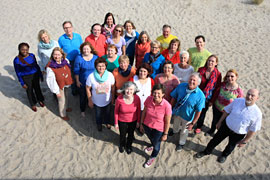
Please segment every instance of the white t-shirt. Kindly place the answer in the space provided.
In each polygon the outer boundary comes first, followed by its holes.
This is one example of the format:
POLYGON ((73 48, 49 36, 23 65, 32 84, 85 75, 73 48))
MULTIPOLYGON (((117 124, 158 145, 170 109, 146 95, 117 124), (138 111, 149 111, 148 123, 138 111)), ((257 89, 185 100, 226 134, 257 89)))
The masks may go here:
POLYGON ((149 77, 147 78, 147 82, 145 84, 141 84, 139 80, 137 75, 136 74, 133 78, 134 82, 137 86, 140 91, 136 93, 139 97, 141 102, 141 110, 145 109, 144 108, 144 103, 147 98, 147 97, 151 95, 152 84, 151 83, 151 78, 149 77))
POLYGON ((86 83, 87 86, 91 87, 92 99, 93 103, 97 106, 102 107, 107 106, 111 101, 111 96, 112 98, 111 91, 111 86, 114 85, 115 81, 113 74, 110 72, 108 72, 108 78, 105 82, 101 84, 97 82, 94 76, 94 73, 91 73, 88 77, 86 83))
POLYGON ((190 66, 186 69, 180 68, 178 64, 174 64, 174 75, 177 76, 180 81, 180 83, 187 82, 188 82, 190 75, 194 72, 194 68, 191 66, 190 66))

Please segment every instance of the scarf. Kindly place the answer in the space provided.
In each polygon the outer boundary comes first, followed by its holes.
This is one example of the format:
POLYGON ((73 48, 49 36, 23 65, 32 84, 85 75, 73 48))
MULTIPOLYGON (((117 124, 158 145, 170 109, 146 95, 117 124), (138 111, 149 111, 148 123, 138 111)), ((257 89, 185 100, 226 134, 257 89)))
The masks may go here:
POLYGON ((196 88, 192 90, 188 89, 188 86, 186 89, 186 94, 182 100, 178 101, 174 108, 173 109, 173 114, 174 114, 178 113, 180 109, 185 103, 191 94, 192 93, 196 90, 196 88))
POLYGON ((124 77, 130 76, 129 75, 131 71, 131 67, 132 69, 131 65, 128 65, 128 67, 126 71, 125 71, 119 67, 118 68, 118 72, 124 77))
POLYGON ((131 34, 130 34, 125 31, 125 36, 130 37, 130 38, 126 43, 126 49, 129 45, 129 44, 133 42, 136 37, 136 31, 134 30, 132 30, 131 34))
MULTIPOLYGON (((20 54, 17 56, 20 62, 27 65, 27 66, 31 66, 31 64, 29 64, 20 54)), ((29 55, 30 57, 30 54, 29 55)))
POLYGON ((55 43, 54 41, 50 40, 51 41, 47 44, 42 41, 39 42, 38 47, 42 49, 52 49, 50 48, 54 47, 55 43))
POLYGON ((150 52, 149 60, 149 64, 150 64, 156 61, 161 54, 160 53, 159 51, 156 55, 152 54, 152 52, 150 52))
POLYGON ((94 71, 94 76, 97 82, 100 83, 105 83, 103 82, 107 81, 108 77, 109 74, 107 70, 106 69, 101 77, 100 75, 96 69, 94 71))
MULTIPOLYGON (((203 93, 204 93, 207 100, 211 99, 214 88, 215 90, 216 83, 218 79, 219 72, 217 68, 213 68, 215 69, 212 71, 206 86, 203 90, 202 88, 203 93)), ((202 77, 206 72, 207 68, 205 67, 202 68, 201 67, 199 72, 201 75, 202 77)))
POLYGON ((50 62, 50 63, 49 67, 52 68, 54 68, 55 69, 64 67, 66 65, 70 68, 71 67, 67 60, 63 59, 61 60, 61 64, 59 64, 54 60, 52 59, 50 62))

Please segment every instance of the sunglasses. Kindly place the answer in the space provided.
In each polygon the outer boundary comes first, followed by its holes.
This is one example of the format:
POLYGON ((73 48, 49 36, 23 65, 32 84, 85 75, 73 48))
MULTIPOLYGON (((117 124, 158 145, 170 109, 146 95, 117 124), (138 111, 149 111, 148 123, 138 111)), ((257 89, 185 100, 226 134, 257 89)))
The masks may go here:
POLYGON ((116 29, 115 32, 123 32, 120 30, 116 29))

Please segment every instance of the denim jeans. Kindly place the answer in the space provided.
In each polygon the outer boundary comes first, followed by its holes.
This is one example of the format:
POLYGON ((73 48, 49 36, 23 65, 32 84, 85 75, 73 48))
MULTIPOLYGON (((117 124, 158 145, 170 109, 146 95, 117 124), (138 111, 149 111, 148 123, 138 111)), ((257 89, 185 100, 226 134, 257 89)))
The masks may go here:
POLYGON ((100 107, 94 104, 94 108, 96 120, 96 124, 98 125, 105 124, 109 124, 110 122, 110 104, 106 105, 108 106, 100 107))
POLYGON ((201 129, 204 123, 205 117, 209 107, 209 103, 207 101, 205 104, 205 108, 202 109, 200 116, 197 122, 197 128, 201 129))
POLYGON ((150 141, 152 146, 154 147, 153 151, 151 155, 151 157, 156 157, 158 154, 160 150, 161 138, 163 134, 163 132, 161 132, 155 129, 153 129, 143 124, 144 130, 150 141))

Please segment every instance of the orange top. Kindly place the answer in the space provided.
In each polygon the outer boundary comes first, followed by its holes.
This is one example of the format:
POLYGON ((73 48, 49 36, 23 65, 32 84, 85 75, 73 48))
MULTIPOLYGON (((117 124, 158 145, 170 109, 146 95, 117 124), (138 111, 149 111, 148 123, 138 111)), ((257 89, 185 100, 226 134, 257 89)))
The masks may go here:
POLYGON ((150 52, 150 42, 146 42, 145 44, 136 44, 135 49, 136 64, 136 68, 137 68, 142 64, 144 57, 144 55, 149 52, 150 52))
POLYGON ((174 63, 172 64, 176 64, 180 63, 180 51, 178 51, 170 58, 169 54, 169 50, 168 49, 164 49, 166 50, 163 50, 161 54, 165 57, 166 61, 170 61, 174 63))
POLYGON ((121 94, 117 93, 117 90, 121 88, 125 82, 126 82, 132 77, 136 74, 136 69, 133 67, 132 67, 129 75, 126 77, 123 76, 119 73, 118 68, 115 68, 113 72, 112 72, 114 76, 115 80, 115 86, 116 92, 116 96, 120 95, 121 94))

